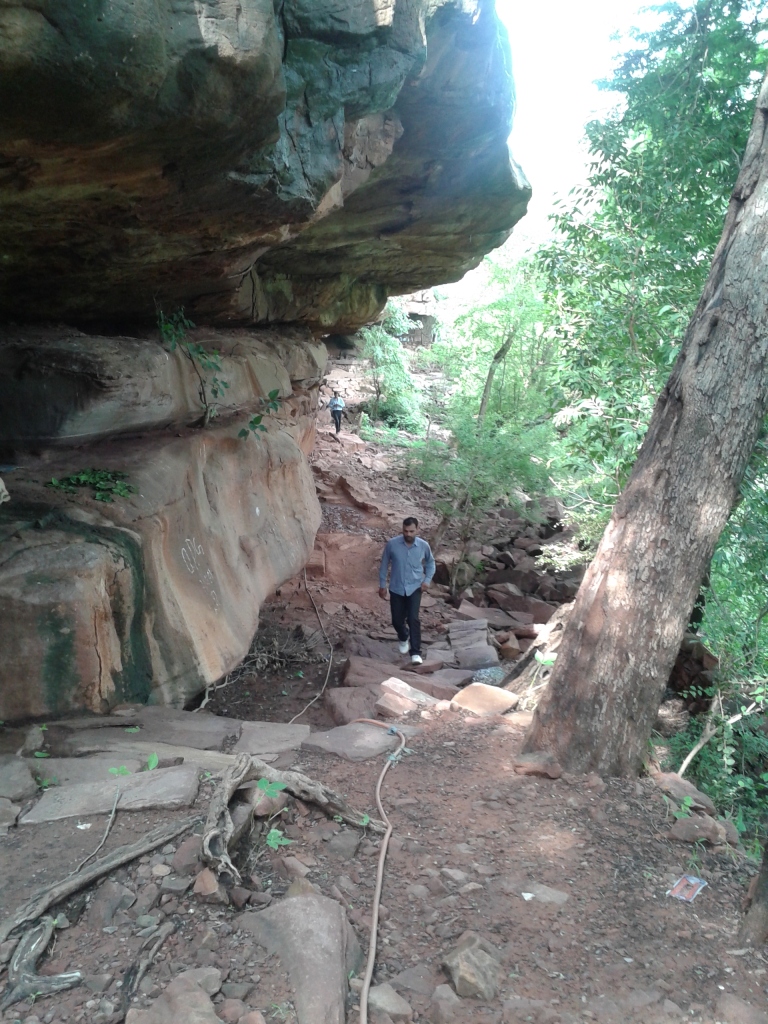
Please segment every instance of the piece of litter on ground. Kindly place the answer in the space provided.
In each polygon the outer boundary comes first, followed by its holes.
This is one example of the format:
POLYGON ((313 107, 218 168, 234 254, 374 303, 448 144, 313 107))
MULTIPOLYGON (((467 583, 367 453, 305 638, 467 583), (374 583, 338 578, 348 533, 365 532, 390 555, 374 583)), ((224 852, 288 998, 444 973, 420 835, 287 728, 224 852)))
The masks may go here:
POLYGON ((623 960, 627 963, 631 963, 633 962, 633 958, 629 957, 623 957, 623 960))
POLYGON ((524 900, 529 901, 535 898, 535 893, 524 892, 520 894, 524 900))
POLYGON ((91 823, 82 823, 78 822, 76 826, 78 829, 83 830, 87 830, 91 828, 91 823))
POLYGON ((670 890, 666 891, 666 895, 689 903, 693 901, 698 894, 708 883, 698 877, 686 874, 677 880, 670 890))

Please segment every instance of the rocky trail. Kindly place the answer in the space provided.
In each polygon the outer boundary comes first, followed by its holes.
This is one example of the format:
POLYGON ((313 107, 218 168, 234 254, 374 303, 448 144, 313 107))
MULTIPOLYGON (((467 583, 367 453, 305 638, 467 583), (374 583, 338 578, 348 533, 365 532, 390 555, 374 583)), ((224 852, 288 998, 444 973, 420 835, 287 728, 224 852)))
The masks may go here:
MULTIPOLYGON (((417 673, 398 653, 376 578, 381 547, 407 513, 417 515, 427 536, 439 524, 432 493, 398 476, 397 454, 346 432, 336 437, 321 417, 312 463, 324 518, 306 571, 281 587, 263 610, 258 636, 243 667, 206 692, 200 711, 125 706, 105 715, 0 731, 0 812, 8 833, 0 840, 0 923, 4 924, 41 887, 67 878, 106 836, 99 859, 161 827, 178 833, 52 906, 55 936, 35 966, 24 998, 8 1003, 18 975, 17 931, 0 945, 3 1021, 162 1024, 181 1022, 340 1024, 357 1021, 380 843, 374 794, 377 780, 398 739, 386 729, 354 721, 366 717, 403 730, 407 745, 385 776, 382 799, 394 826, 385 870, 369 1020, 468 1024, 673 1022, 768 1024, 768 964, 761 951, 737 949, 736 938, 751 877, 756 873, 729 826, 695 790, 663 774, 632 781, 568 775, 547 758, 519 756, 524 732, 579 578, 578 570, 544 572, 546 545, 563 540, 555 507, 527 520, 503 510, 489 519, 476 547, 484 571, 467 576, 460 602, 449 602, 448 579, 458 554, 440 551, 439 582, 422 604, 426 660, 417 673), (223 777, 249 755, 273 769, 301 773, 343 795, 360 819, 355 826, 305 800, 251 781, 231 805, 232 820, 247 826, 233 857, 242 877, 224 884, 205 861, 202 824, 223 777), (692 904, 666 894, 684 872, 708 883, 692 904), (52 976, 81 971, 82 981, 63 991, 45 994, 52 976)), ((707 671, 706 654, 690 642, 681 658, 681 673, 707 671)), ((355 400, 354 382, 341 362, 328 373, 355 400)))

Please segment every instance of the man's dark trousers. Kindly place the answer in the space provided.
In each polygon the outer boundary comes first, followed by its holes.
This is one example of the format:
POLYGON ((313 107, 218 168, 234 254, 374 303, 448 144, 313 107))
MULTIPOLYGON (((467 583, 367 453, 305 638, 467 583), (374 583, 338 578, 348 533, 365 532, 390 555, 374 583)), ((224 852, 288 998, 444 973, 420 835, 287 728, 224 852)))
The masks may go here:
POLYGON ((419 616, 422 591, 418 587, 411 595, 402 595, 390 592, 390 603, 392 619, 392 624, 400 641, 404 642, 410 638, 410 655, 421 655, 421 632, 419 616))
POLYGON ((336 427, 336 433, 340 432, 342 416, 342 410, 331 410, 331 414, 336 427))

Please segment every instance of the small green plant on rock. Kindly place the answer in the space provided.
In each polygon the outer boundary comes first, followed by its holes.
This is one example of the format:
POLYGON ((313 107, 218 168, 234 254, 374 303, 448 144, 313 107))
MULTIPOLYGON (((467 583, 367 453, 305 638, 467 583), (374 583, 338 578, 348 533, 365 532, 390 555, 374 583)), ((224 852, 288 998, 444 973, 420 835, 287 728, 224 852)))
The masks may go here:
POLYGON ((267 428, 263 424, 264 415, 270 415, 278 410, 281 399, 279 395, 279 389, 274 389, 268 393, 267 398, 261 398, 259 401, 263 411, 255 415, 248 421, 247 426, 241 429, 238 434, 239 438, 243 439, 247 438, 251 435, 258 438, 260 432, 266 432, 267 428))
POLYGON ((192 365, 198 380, 198 393, 203 410, 202 427, 206 425, 219 414, 217 400, 223 398, 225 392, 229 387, 229 383, 219 375, 222 370, 220 353, 215 350, 209 350, 202 345, 187 340, 187 333, 196 326, 187 318, 183 308, 168 316, 158 309, 158 326, 162 340, 174 351, 179 348, 192 365), (212 373, 210 381, 206 375, 212 373))
POLYGON ((77 489, 91 487, 93 500, 109 503, 116 497, 126 498, 136 491, 136 487, 126 482, 128 475, 122 472, 91 468, 62 478, 52 478, 45 486, 72 494, 76 493, 77 489))
POLYGON ((269 782, 266 778, 260 778, 257 783, 257 788, 259 792, 259 799, 254 803, 256 808, 264 798, 276 798, 280 792, 286 788, 286 783, 278 781, 269 782))
POLYGON ((276 851, 283 846, 291 845, 293 841, 284 837, 284 833, 279 828, 271 828, 267 834, 265 841, 267 846, 276 851))
POLYGON ((131 773, 129 769, 124 765, 119 766, 113 766, 108 769, 109 773, 118 776, 129 776, 131 773))

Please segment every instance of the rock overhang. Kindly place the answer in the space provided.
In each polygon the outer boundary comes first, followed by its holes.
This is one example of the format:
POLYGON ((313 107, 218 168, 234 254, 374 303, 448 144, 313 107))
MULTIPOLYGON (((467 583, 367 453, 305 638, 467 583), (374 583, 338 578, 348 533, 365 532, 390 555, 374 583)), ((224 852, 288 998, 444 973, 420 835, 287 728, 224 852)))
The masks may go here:
POLYGON ((107 320, 152 321, 157 310, 184 307, 202 322, 225 324, 299 322, 323 330, 357 327, 377 313, 389 294, 456 279, 504 239, 524 212, 531 189, 507 153, 514 96, 505 36, 491 4, 334 0, 291 3, 276 16, 270 1, 244 0, 237 17, 219 2, 166 8, 153 3, 73 6, 53 1, 44 17, 32 2, 0 13, 0 72, 4 101, 0 106, 0 314, 19 319, 62 319, 89 325, 107 320))

